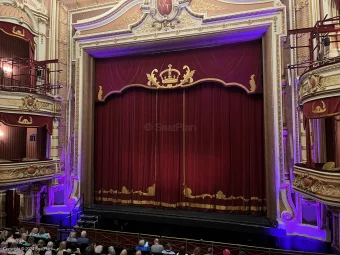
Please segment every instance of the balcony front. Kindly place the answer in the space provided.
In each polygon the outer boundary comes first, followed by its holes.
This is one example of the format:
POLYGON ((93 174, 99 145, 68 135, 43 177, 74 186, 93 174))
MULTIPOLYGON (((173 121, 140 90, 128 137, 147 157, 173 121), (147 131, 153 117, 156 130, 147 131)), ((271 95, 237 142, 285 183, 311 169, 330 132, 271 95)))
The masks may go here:
POLYGON ((48 180, 56 178, 60 173, 60 169, 59 160, 53 160, 49 159, 41 160, 19 159, 15 160, 0 160, 0 187, 12 187, 24 184, 27 184, 35 182, 48 180))
POLYGON ((307 164, 300 163, 295 165, 293 171, 294 177, 293 188, 298 192, 329 205, 340 206, 340 167, 335 168, 333 164, 328 163, 324 164, 320 163, 312 166, 307 166, 307 164))

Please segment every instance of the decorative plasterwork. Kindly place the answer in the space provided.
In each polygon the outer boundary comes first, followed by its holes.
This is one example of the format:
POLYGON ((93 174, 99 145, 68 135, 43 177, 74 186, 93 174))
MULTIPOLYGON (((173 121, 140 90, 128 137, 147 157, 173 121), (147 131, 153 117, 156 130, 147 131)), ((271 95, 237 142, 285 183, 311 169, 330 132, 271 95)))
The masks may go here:
POLYGON ((0 110, 4 112, 22 113, 24 114, 28 112, 35 115, 53 116, 57 117, 61 115, 61 98, 54 98, 46 96, 38 95, 33 95, 24 93, 16 92, 11 92, 1 91, 0 96, 0 110))
POLYGON ((59 160, 51 160, 47 161, 22 162, 18 163, 0 163, 0 186, 10 186, 20 184, 20 183, 35 182, 43 180, 51 179, 55 177, 60 174, 59 160))
POLYGON ((20 3, 14 0, 0 0, 0 15, 3 21, 7 21, 11 23, 15 23, 25 27, 29 30, 35 35, 39 33, 39 25, 38 27, 39 20, 46 22, 48 21, 47 13, 41 13, 37 9, 30 6, 26 3, 20 3))
POLYGON ((298 166, 294 166, 294 177, 293 188, 298 192, 302 193, 311 197, 316 200, 329 205, 335 205, 340 206, 340 170, 332 172, 333 171, 321 171, 298 166))
POLYGON ((340 96, 340 62, 335 64, 319 68, 303 75, 300 80, 299 85, 299 102, 301 105, 309 101, 330 97, 336 96, 340 96))

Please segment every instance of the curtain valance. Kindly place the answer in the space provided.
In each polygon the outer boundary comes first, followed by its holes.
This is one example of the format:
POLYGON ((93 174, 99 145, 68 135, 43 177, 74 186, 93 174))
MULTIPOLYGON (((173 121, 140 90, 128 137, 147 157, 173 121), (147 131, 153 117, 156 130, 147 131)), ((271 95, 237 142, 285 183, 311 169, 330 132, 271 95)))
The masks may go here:
POLYGON ((305 118, 307 119, 324 118, 332 116, 339 115, 340 113, 340 97, 329 97, 331 98, 326 98, 315 100, 308 102, 303 105, 303 113, 305 118))
POLYGON ((14 24, 12 23, 4 22, 0 22, 0 30, 6 34, 26 41, 29 42, 30 46, 30 47, 34 49, 34 35, 27 29, 19 25, 14 24))
POLYGON ((208 81, 217 82, 225 86, 238 86, 242 88, 249 94, 258 93, 262 93, 262 45, 261 40, 238 44, 195 49, 183 51, 178 51, 155 54, 129 56, 103 59, 96 59, 96 101, 104 101, 111 94, 119 93, 129 87, 143 87, 151 89, 167 89, 188 87, 199 83, 208 81))
POLYGON ((0 122, 4 123, 4 124, 9 126, 24 127, 29 128, 38 127, 42 127, 46 126, 47 130, 51 135, 52 131, 53 123, 53 119, 52 117, 21 114, 4 113, 0 113, 0 122))

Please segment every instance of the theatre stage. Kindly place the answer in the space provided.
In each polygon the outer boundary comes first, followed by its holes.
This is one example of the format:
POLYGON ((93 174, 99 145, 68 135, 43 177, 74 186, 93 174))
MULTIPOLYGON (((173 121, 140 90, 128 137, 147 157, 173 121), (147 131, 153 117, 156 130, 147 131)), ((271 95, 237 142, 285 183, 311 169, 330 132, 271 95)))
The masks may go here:
POLYGON ((252 245, 259 245, 273 248, 276 238, 285 236, 285 231, 276 228, 275 223, 264 217, 256 217, 248 215, 238 215, 209 212, 204 212, 150 208, 134 206, 127 206, 105 205, 94 204, 84 207, 84 214, 89 215, 96 215, 100 216, 98 228, 109 230, 113 230, 148 234, 155 235, 207 240, 252 245))

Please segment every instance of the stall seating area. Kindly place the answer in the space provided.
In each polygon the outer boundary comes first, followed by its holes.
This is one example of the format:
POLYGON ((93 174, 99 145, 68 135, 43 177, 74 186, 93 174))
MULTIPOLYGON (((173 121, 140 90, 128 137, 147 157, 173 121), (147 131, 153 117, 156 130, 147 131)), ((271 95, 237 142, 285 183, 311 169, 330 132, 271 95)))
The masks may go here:
POLYGON ((198 255, 211 255, 215 254, 224 255, 287 255, 308 254, 321 255, 321 253, 313 253, 264 248, 199 240, 186 239, 180 238, 123 232, 99 230, 100 229, 78 229, 70 233, 68 237, 64 238, 57 238, 58 226, 45 224, 37 225, 32 222, 21 222, 18 227, 14 227, 11 229, 3 229, 0 235, 1 246, 0 250, 0 254, 5 255, 9 254, 22 255, 69 255, 73 254, 78 255, 104 255, 102 254, 113 255, 119 254, 122 255, 158 255, 162 254, 175 255, 185 255, 189 254, 198 255), (152 248, 153 244, 158 244, 164 247, 159 246, 152 248), (159 252, 153 252, 157 248, 159 252))

